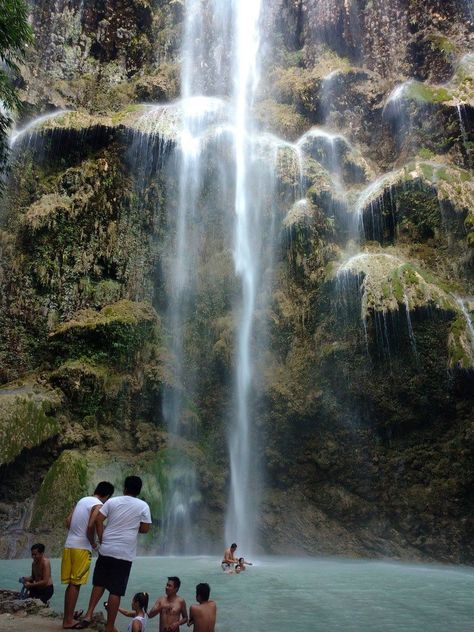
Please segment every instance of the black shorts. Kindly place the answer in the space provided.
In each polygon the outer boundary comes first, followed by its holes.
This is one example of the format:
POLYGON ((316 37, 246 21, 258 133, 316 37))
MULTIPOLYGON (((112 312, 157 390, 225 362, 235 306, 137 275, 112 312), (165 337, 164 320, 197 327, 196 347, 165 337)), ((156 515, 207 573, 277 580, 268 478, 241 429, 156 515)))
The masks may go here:
POLYGON ((93 576, 93 585, 103 587, 109 591, 112 595, 121 596, 125 595, 126 590, 132 563, 131 561, 105 556, 99 555, 95 565, 93 576))
POLYGON ((33 587, 30 588, 28 594, 30 598, 34 598, 39 599, 46 604, 51 598, 54 592, 54 588, 52 584, 43 588, 33 587))

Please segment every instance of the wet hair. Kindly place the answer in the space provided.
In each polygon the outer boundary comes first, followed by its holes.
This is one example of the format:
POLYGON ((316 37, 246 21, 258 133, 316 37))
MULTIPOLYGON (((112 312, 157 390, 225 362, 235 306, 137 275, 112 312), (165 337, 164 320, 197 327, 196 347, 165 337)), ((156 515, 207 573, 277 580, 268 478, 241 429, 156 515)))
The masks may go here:
POLYGON ((181 580, 176 576, 170 576, 172 577, 168 577, 168 581, 172 581, 177 591, 179 590, 181 584, 181 580))
POLYGON ((44 553, 45 549, 45 545, 41 543, 37 543, 31 546, 31 551, 32 553, 34 549, 40 553, 44 553))
POLYGON ((111 483, 106 481, 102 481, 97 485, 93 494, 102 497, 109 497, 113 495, 114 491, 114 487, 111 483))
POLYGON ((241 558, 238 558, 239 565, 243 566, 242 565, 242 563, 245 561, 243 557, 239 557, 241 558))
POLYGON ((131 496, 138 496, 141 490, 142 486, 142 481, 140 477, 136 476, 127 476, 124 482, 124 491, 128 492, 131 496))
POLYGON ((205 583, 201 583, 196 586, 196 597, 201 597, 202 601, 207 601, 209 600, 210 592, 210 588, 209 584, 205 583))
POLYGON ((138 603, 145 613, 147 613, 148 604, 149 600, 149 596, 147 592, 139 592, 134 595, 132 602, 138 602, 138 603))
POLYGON ((237 544, 236 543, 232 543, 230 548, 236 549, 237 548, 237 544))

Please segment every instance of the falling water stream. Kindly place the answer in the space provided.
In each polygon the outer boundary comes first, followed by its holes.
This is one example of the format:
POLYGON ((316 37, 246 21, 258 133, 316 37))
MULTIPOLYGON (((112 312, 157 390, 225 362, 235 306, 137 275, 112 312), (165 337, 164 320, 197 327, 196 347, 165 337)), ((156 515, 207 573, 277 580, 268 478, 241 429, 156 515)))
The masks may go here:
POLYGON ((253 221, 251 213, 256 211, 249 194, 250 163, 252 154, 250 118, 249 112, 258 82, 257 57, 259 42, 258 26, 260 11, 260 0, 241 0, 235 7, 235 34, 233 103, 235 110, 236 187, 235 192, 235 212, 236 216, 234 258, 236 271, 242 282, 242 304, 239 317, 236 386, 237 400, 236 423, 231 431, 229 445, 231 484, 230 503, 226 526, 226 539, 239 539, 244 551, 251 551, 253 543, 253 522, 250 510, 252 501, 249 476, 251 457, 250 452, 249 429, 250 422, 249 397, 252 375, 251 341, 256 292, 258 258, 252 243, 253 221))
MULTIPOLYGON (((196 214, 205 188, 205 172, 212 159, 210 155, 224 145, 230 158, 223 173, 214 175, 220 182, 222 212, 231 215, 223 224, 230 229, 235 271, 240 283, 240 297, 234 307, 235 333, 235 392, 229 412, 228 435, 230 471, 230 488, 226 524, 226 539, 237 540, 247 552, 253 548, 256 498, 252 491, 256 470, 251 448, 251 391, 253 364, 252 344, 254 314, 261 275, 265 268, 262 259, 263 216, 266 194, 272 187, 272 159, 259 160, 258 152, 262 150, 262 139, 254 133, 251 115, 252 103, 258 83, 258 65, 260 2, 253 0, 242 0, 238 3, 191 0, 186 5, 185 30, 182 51, 183 62, 182 79, 181 124, 177 144, 179 187, 173 255, 169 275, 169 303, 167 320, 171 351, 175 362, 177 387, 167 389, 164 396, 163 411, 171 438, 186 437, 189 432, 183 423, 186 413, 186 397, 193 395, 196 378, 190 369, 184 344, 186 323, 193 313, 197 284, 196 274, 201 256, 196 214), (216 99, 216 94, 229 93, 228 99, 216 99), (228 80, 226 64, 231 68, 228 80)), ((163 527, 165 552, 189 552, 193 540, 192 516, 193 504, 199 501, 195 472, 192 463, 171 463, 168 479, 168 498, 163 527)))

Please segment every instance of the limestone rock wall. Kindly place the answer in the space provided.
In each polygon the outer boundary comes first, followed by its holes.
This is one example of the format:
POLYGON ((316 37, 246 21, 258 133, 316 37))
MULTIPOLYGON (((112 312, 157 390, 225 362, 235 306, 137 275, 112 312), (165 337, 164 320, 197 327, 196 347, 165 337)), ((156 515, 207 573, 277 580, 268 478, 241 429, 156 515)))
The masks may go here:
MULTIPOLYGON (((265 4, 262 80, 254 115, 261 127, 299 145, 304 161, 305 201, 291 205, 297 177, 288 154, 283 153, 278 166, 278 196, 267 204, 274 214, 277 245, 268 287, 269 308, 256 316, 256 327, 266 332, 267 348, 259 349, 254 392, 254 439, 262 446, 259 532, 269 551, 421 558, 473 563, 472 505, 474 337, 473 101, 472 22, 465 2, 439 2, 276 0, 265 4)), ((166 278, 174 216, 177 194, 173 128, 179 115, 171 106, 158 133, 141 126, 144 102, 169 103, 179 95, 179 42, 184 13, 179 1, 31 2, 36 47, 24 69, 21 89, 26 119, 57 107, 75 112, 46 120, 17 138, 0 218, 0 434, 7 435, 13 423, 24 442, 7 441, 0 461, 0 555, 21 557, 31 539, 42 538, 57 553, 64 535, 58 525, 76 497, 106 478, 119 485, 130 469, 143 475, 156 526, 145 547, 155 551, 166 495, 168 463, 184 456, 195 464, 202 497, 196 519, 203 544, 217 540, 222 532, 229 472, 225 438, 234 362, 235 328, 231 305, 237 291, 229 240, 212 183, 228 157, 216 155, 207 166, 208 189, 198 207, 201 247, 209 255, 197 271, 196 315, 184 333, 190 368, 200 378, 193 398, 176 378, 163 317, 168 301, 166 278), (197 441, 170 440, 161 416, 163 386, 186 394, 186 422, 199 429, 197 441), (48 498, 58 499, 51 513, 48 498)))

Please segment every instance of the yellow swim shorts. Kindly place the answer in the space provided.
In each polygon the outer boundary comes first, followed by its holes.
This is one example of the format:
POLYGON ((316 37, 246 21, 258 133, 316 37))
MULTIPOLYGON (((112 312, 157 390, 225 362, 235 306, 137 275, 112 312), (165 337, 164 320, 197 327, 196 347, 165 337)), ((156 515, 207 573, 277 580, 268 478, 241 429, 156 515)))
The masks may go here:
POLYGON ((61 563, 61 582, 65 584, 84 585, 88 579, 91 562, 91 552, 83 549, 69 548, 64 548, 61 563))

